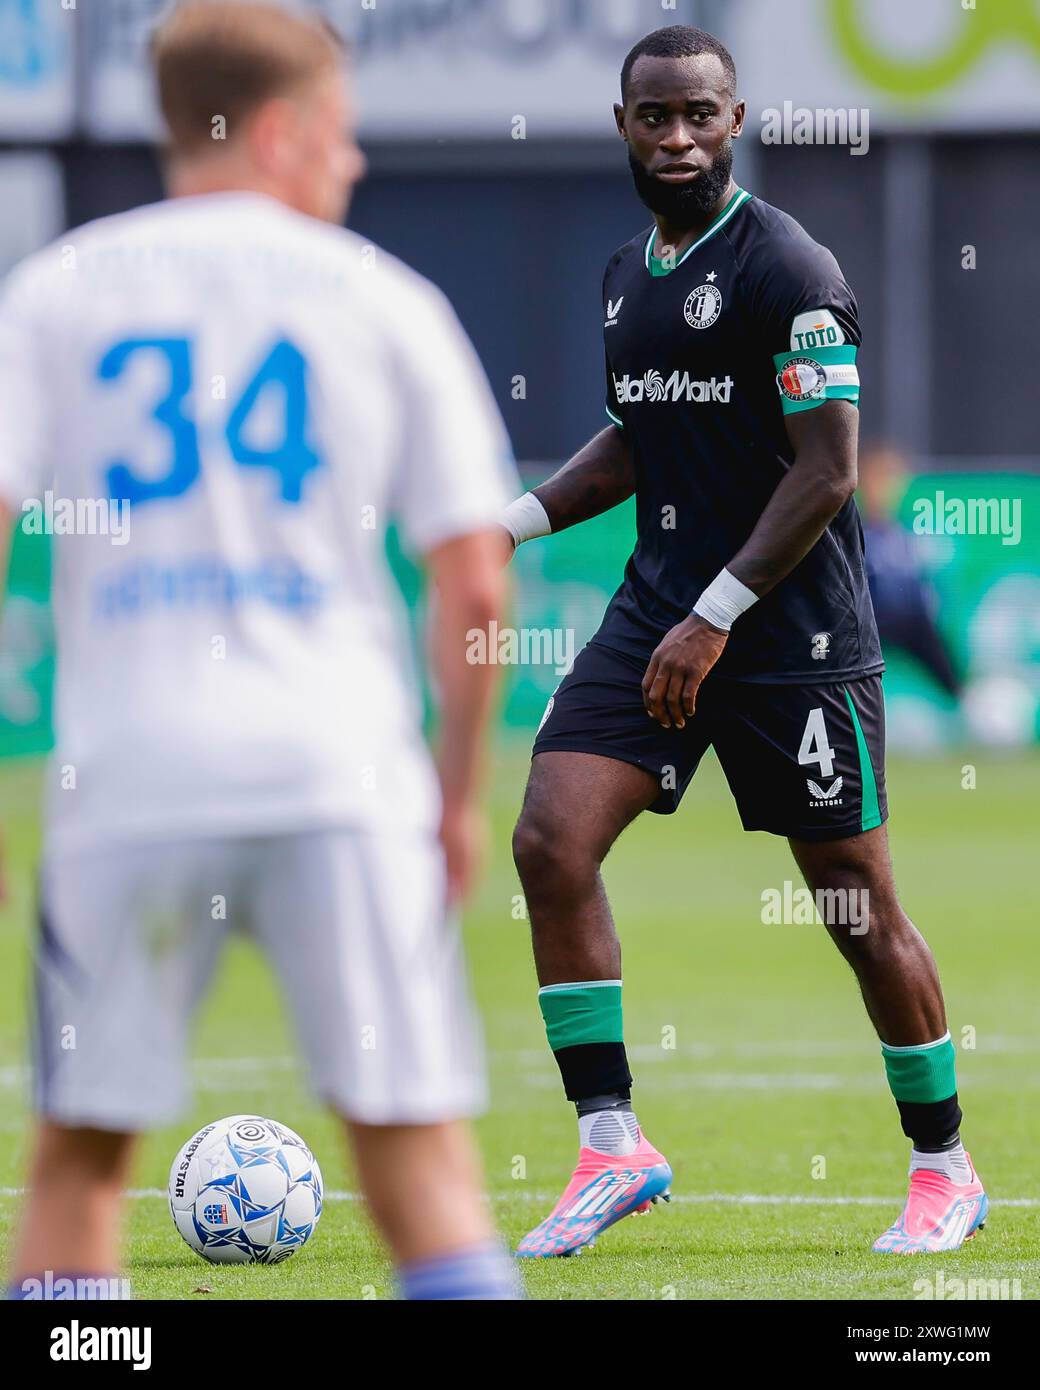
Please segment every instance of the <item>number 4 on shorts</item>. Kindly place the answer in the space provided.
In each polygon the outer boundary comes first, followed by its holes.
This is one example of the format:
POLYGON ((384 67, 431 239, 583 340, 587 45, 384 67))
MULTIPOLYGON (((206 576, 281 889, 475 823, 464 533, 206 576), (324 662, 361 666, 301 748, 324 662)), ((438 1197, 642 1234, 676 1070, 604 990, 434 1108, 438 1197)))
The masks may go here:
POLYGON ((798 753, 798 761, 801 766, 819 764, 821 777, 829 778, 833 776, 834 762, 834 750, 829 744, 822 707, 816 707, 809 712, 798 753))

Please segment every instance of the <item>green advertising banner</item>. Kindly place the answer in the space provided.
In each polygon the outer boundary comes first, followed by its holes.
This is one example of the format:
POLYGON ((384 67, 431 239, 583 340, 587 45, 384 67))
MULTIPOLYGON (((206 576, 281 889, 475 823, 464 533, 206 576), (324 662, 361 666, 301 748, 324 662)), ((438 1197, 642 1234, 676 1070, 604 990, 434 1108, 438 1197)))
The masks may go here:
MULTIPOLYGON (((921 570, 935 596, 937 623, 967 684, 961 708, 914 659, 886 650, 885 692, 892 743, 910 751, 927 752, 961 739, 1015 745, 1040 736, 1040 477, 1006 473, 931 473, 912 476, 897 519, 913 537, 921 570)), ((536 659, 509 670, 504 718, 509 726, 535 731, 548 699, 560 679, 555 658, 562 648, 578 652, 596 629, 634 543, 634 503, 629 503, 578 528, 521 546, 514 562, 517 591, 514 622, 532 635, 517 647, 536 659)))
POLYGON ((50 549, 48 537, 26 534, 18 528, 13 535, 7 587, 0 619, 0 756, 32 754, 47 751, 52 743, 51 695, 54 671, 54 646, 49 602, 50 584, 50 549))
MULTIPOLYGON (((905 750, 926 753, 964 739, 1017 746, 1040 737, 1040 477, 1011 473, 933 474, 914 475, 900 506, 898 520, 913 537, 921 568, 935 596, 938 625, 967 684, 960 703, 944 693, 920 664, 896 651, 886 651, 885 693, 891 741, 905 750)), ((630 502, 582 526, 521 546, 512 565, 516 589, 512 613, 485 648, 491 659, 502 663, 505 688, 502 717, 507 728, 533 736, 548 700, 577 653, 596 630, 634 542, 634 502, 630 502)), ((50 568, 48 539, 18 532, 13 544, 8 593, 0 626, 0 756, 40 753, 51 746, 51 690, 55 660, 49 605, 50 568)), ((422 584, 391 534, 388 545, 391 563, 413 618, 422 614, 422 584)))

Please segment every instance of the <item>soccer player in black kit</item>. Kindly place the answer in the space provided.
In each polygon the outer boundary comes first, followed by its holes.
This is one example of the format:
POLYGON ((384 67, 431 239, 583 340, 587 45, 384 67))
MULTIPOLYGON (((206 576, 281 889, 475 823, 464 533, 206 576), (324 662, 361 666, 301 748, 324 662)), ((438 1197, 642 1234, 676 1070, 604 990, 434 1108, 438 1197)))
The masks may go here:
POLYGON ((642 812, 673 813, 706 748, 714 746, 746 828, 785 836, 835 943, 856 974, 911 1152, 909 1197, 900 1217, 873 1245, 877 1251, 928 1252, 956 1249, 982 1225, 988 1201, 961 1140, 952 1043, 933 957, 895 895, 887 844, 881 652, 865 576, 862 533, 855 508, 859 331, 856 302, 833 256, 788 216, 733 183, 731 147, 745 120, 732 57, 713 35, 678 25, 648 34, 624 60, 616 118, 638 192, 655 222, 611 256, 602 282, 608 426, 545 483, 512 504, 503 519, 516 544, 572 526, 636 496, 638 542, 599 629, 552 697, 538 733, 513 850, 530 914, 542 1012, 567 1096, 578 1107, 579 1163, 554 1211, 521 1241, 519 1255, 572 1255, 620 1218, 668 1194, 672 1170, 637 1125, 622 1031, 620 946, 600 876, 600 864, 619 834, 642 812), (852 890, 870 895, 865 931, 831 908, 852 890))

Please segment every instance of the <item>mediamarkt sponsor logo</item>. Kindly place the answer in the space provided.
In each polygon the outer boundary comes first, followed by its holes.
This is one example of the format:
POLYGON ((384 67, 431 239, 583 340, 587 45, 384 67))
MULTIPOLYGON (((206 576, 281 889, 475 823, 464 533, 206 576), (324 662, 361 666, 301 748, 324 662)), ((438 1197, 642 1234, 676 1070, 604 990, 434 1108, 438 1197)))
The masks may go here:
POLYGON ((618 404, 667 401, 676 402, 684 401, 702 403, 711 401, 726 404, 730 401, 733 379, 728 375, 721 380, 713 377, 709 380, 693 380, 688 372, 674 371, 667 379, 658 371, 651 369, 641 377, 613 377, 618 404))

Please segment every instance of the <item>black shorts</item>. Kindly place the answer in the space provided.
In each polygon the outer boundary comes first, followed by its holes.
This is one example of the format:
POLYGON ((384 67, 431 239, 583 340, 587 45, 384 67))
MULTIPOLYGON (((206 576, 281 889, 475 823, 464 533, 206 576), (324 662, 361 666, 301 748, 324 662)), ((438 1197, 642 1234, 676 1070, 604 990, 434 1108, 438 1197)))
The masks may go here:
POLYGON ((759 830, 808 841, 845 838, 879 826, 888 818, 884 770, 884 710, 880 674, 821 684, 768 684, 707 677, 698 695, 696 715, 681 729, 665 729, 648 716, 640 688, 646 664, 593 641, 580 654, 549 702, 532 752, 573 751, 602 755, 642 767, 660 781, 661 793, 649 809, 660 814, 674 813, 706 749, 714 746, 746 830, 759 830))

